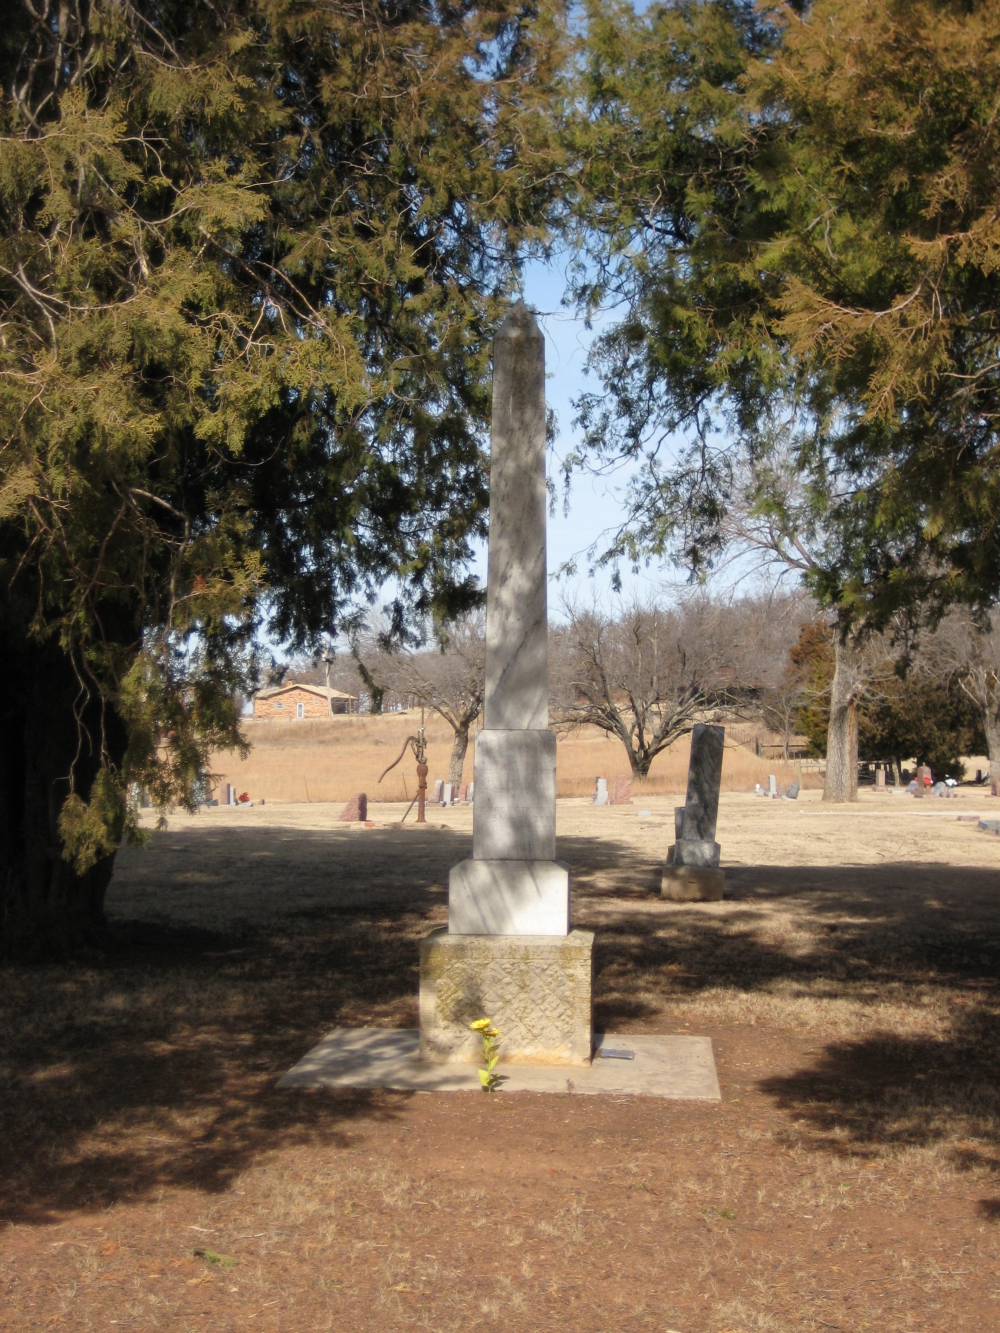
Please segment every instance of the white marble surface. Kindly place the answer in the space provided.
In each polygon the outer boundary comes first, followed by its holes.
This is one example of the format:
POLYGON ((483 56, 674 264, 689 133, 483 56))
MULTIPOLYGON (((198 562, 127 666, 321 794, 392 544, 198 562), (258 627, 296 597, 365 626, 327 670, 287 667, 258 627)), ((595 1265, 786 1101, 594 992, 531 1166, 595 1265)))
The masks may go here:
POLYGON ((493 400, 487 600, 485 727, 493 729, 545 729, 548 723, 544 350, 544 338, 530 311, 519 301, 498 331, 494 346, 493 400))
POLYGON ((475 741, 476 800, 474 806, 473 856, 477 859, 552 860, 555 856, 556 770, 556 735, 551 731, 482 730, 475 741))
POLYGON ((488 860, 469 858, 450 870, 448 934, 479 935, 564 936, 569 933, 569 872, 567 867, 553 860, 488 860))

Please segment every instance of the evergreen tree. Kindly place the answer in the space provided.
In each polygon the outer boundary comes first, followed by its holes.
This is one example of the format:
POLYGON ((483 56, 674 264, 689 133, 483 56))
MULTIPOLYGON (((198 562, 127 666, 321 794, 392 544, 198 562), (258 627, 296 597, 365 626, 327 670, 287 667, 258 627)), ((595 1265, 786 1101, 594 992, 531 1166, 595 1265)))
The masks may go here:
POLYGON ((116 846, 136 825, 128 794, 143 786, 157 804, 190 803, 210 747, 241 744, 233 691, 252 687, 261 628, 298 651, 315 645, 389 578, 400 589, 393 615, 453 614, 477 597, 462 565, 484 527, 490 342, 526 247, 542 241, 558 167, 539 111, 563 60, 560 10, 544 1, 470 0, 23 0, 8 7, 0 40, 0 420, 0 627, 0 930, 8 948, 72 943, 98 933, 116 846))
MULTIPOLYGON (((728 543, 727 516, 748 472, 761 480, 752 501, 782 548, 794 550, 802 520, 813 538, 807 582, 823 606, 834 610, 845 646, 853 627, 882 627, 898 616, 936 615, 951 601, 989 604, 1000 586, 997 443, 1000 421, 1000 128, 994 106, 1000 71, 1000 10, 983 0, 828 0, 771 10, 734 0, 695 0, 653 5, 641 14, 594 2, 580 66, 579 100, 567 122, 566 140, 581 169, 569 219, 582 255, 575 294, 590 310, 613 298, 627 314, 597 340, 593 362, 603 388, 580 403, 587 447, 569 466, 639 460, 628 519, 605 558, 671 557, 703 572, 728 543), (767 475, 790 465, 800 480, 803 503, 791 514, 767 475)), ((837 753, 851 755, 850 705, 833 711, 837 753)))

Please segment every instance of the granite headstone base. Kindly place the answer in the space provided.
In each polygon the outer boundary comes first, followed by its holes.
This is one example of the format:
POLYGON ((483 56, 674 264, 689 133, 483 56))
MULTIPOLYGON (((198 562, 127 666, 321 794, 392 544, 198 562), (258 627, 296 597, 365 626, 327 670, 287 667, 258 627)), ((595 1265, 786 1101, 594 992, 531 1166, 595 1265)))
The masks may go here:
POLYGON ((717 868, 668 864, 663 869, 661 885, 661 898, 682 902, 697 901, 716 901, 724 898, 725 872, 717 868))
POLYGON ((589 1066, 592 1054, 592 978, 593 932, 574 930, 561 937, 457 935, 438 929, 422 940, 420 963, 420 1060, 436 1063, 478 1063, 480 1042, 468 1025, 482 1017, 490 1017, 501 1032, 501 1053, 505 1063, 589 1066))

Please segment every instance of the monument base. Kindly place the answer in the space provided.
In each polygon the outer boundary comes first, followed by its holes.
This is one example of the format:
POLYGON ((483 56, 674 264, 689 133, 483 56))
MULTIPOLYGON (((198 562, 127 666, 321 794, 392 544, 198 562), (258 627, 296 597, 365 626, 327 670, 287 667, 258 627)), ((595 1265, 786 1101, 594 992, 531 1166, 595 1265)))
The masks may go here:
POLYGON ((661 884, 661 897, 675 901, 715 901, 723 899, 725 875, 722 869, 668 864, 664 867, 661 884))
POLYGON ((552 936, 563 939, 569 931, 570 911, 569 870, 564 864, 550 860, 480 860, 469 858, 452 868, 449 878, 449 933, 457 935, 552 936))
POLYGON ((479 1063, 480 1041, 468 1024, 489 1016, 502 1033, 498 1049, 501 1063, 589 1065, 592 1057, 592 974, 593 932, 574 930, 563 936, 509 936, 448 934, 442 927, 421 941, 420 974, 420 1059, 432 1063, 479 1063))

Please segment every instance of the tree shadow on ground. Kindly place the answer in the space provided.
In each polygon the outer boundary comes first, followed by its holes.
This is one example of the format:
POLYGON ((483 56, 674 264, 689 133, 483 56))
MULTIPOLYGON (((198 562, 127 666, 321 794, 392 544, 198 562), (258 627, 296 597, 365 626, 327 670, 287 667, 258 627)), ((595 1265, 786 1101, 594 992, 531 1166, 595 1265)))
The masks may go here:
POLYGON ((343 1147, 362 1132, 365 1119, 395 1115, 407 1094, 276 1091, 274 1084, 322 1035, 336 1025, 415 1026, 421 937, 445 919, 441 876, 467 853, 468 837, 442 830, 369 834, 295 830, 294 841, 268 837, 269 830, 187 830, 156 835, 153 855, 128 855, 108 900, 112 917, 104 950, 60 965, 6 966, 0 978, 0 1216, 8 1221, 52 1221, 67 1209, 103 1207, 177 1186, 219 1192, 263 1154, 307 1142, 343 1147))
POLYGON ((116 928, 102 962, 4 971, 4 1095, 0 1118, 0 1215, 7 1221, 48 1221, 69 1209, 98 1209, 170 1186, 222 1191, 259 1156, 279 1148, 306 1143, 348 1146, 360 1120, 393 1116, 404 1095, 359 1092, 328 1097, 276 1091, 274 1081, 314 1043, 320 1032, 376 1001, 382 1016, 396 1004, 409 1004, 416 981, 412 946, 397 922, 374 919, 343 932, 327 927, 309 940, 260 941, 238 947, 194 931, 116 928))
MULTIPOLYGON (((761 1081, 757 1086, 796 1122, 802 1146, 853 1158, 870 1158, 912 1147, 940 1148, 955 1169, 1000 1174, 1000 1011, 976 1006, 956 1017, 947 1039, 878 1034, 864 1040, 830 1043, 811 1067, 761 1081)), ((985 1216, 1000 1217, 1000 1199, 981 1199, 978 1206, 985 1216)))
POLYGON ((740 867, 727 871, 727 898, 712 904, 635 903, 624 898, 614 914, 599 894, 580 899, 580 917, 596 928, 595 1022, 609 1030, 629 1021, 661 1020, 663 1002, 696 1002, 706 992, 819 1005, 845 999, 870 1012, 876 1025, 884 1005, 893 1010, 892 1025, 898 1027, 908 1006, 948 1004, 947 1035, 935 1039, 916 1021, 913 1034, 889 1030, 859 1039, 828 1043, 816 1062, 787 1076, 765 1079, 757 1086, 806 1131, 806 1141, 820 1150, 863 1156, 892 1152, 905 1145, 942 1146, 955 1166, 1000 1171, 1000 896, 996 871, 921 863, 899 863, 873 867, 740 867))
MULTIPOLYGON (((153 853, 125 855, 108 901, 114 918, 106 952, 59 966, 6 967, 0 976, 0 1216, 9 1221, 47 1221, 70 1209, 96 1209, 175 1186, 218 1192, 267 1153, 304 1143, 341 1147, 357 1140, 369 1119, 399 1114, 405 1094, 277 1091, 275 1080, 334 1025, 415 1026, 420 937, 445 920, 447 870, 469 852, 469 835, 442 829, 350 831, 190 828, 154 837, 153 853)), ((998 1144, 996 1107, 981 1087, 998 1088, 996 1026, 981 997, 995 986, 1000 956, 995 873, 920 865, 826 868, 742 867, 726 872, 733 898, 720 904, 676 905, 652 897, 659 865, 637 859, 634 848, 604 839, 561 839, 558 853, 574 867, 575 918, 598 929, 595 993, 598 1028, 662 1016, 662 1002, 724 987, 753 992, 790 984, 820 998, 870 995, 875 1004, 884 987, 935 987, 971 995, 952 1042, 901 1042, 897 1051, 870 1041, 831 1046, 819 1065, 765 1089, 790 1115, 814 1116, 818 1143, 842 1119, 848 1141, 890 1144, 901 1102, 893 1103, 885 1071, 894 1059, 923 1096, 912 1101, 912 1133, 930 1140, 958 1095, 987 1142, 998 1144), (794 917, 792 936, 774 931, 774 920, 794 917)))
POLYGON ((658 990, 658 978, 676 999, 720 986, 742 991, 767 991, 779 983, 799 983, 826 1000, 840 996, 878 1001, 887 986, 961 989, 995 987, 1000 977, 1000 902, 997 872, 918 863, 870 867, 761 867, 727 870, 727 897, 720 903, 677 904, 655 900, 639 904, 620 896, 618 910, 610 911, 604 895, 580 893, 578 919, 598 929, 597 952, 602 963, 658 990))

